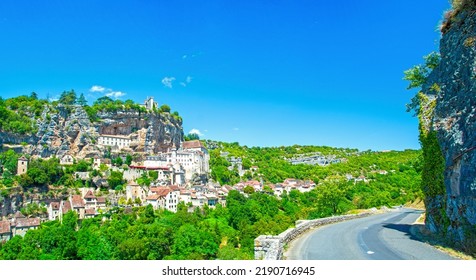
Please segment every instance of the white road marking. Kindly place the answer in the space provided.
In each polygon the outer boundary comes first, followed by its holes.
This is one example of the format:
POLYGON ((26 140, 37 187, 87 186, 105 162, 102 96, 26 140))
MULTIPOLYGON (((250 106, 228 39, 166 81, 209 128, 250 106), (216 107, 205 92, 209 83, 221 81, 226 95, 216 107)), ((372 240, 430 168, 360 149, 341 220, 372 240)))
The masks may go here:
POLYGON ((367 251, 367 254, 371 255, 375 253, 376 252, 371 251, 367 251))

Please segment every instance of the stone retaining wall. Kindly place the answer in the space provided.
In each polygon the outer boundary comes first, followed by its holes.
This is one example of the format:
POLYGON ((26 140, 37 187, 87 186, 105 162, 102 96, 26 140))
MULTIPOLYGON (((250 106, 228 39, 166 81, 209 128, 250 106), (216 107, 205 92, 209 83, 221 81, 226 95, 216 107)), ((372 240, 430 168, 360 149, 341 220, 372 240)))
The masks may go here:
POLYGON ((367 217, 373 213, 368 212, 363 214, 349 215, 337 216, 313 220, 304 220, 296 221, 296 227, 287 230, 276 236, 266 235, 262 235, 255 239, 254 244, 254 249, 255 259, 266 260, 278 260, 282 259, 284 245, 290 242, 305 232, 316 227, 328 224, 340 222, 357 218, 367 217))

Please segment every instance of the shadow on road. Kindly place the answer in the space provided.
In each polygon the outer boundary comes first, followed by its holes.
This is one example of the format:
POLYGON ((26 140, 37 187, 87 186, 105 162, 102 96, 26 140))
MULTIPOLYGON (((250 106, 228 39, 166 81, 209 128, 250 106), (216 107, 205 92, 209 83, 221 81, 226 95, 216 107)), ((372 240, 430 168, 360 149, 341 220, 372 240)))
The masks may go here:
POLYGON ((415 230, 419 230, 415 228, 419 225, 409 224, 392 224, 388 223, 390 224, 384 224, 383 227, 386 228, 398 231, 403 233, 411 239, 417 241, 424 242, 422 238, 415 234, 415 230))

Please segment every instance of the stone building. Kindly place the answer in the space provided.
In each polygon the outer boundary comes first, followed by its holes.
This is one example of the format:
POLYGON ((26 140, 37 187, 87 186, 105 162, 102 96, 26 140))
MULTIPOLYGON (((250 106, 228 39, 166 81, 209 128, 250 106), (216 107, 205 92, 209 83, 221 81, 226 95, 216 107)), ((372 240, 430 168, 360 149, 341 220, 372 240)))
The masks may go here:
POLYGON ((6 220, 4 221, 0 221, 0 243, 6 241, 10 240, 12 235, 10 221, 6 220))
POLYGON ((99 145, 112 147, 119 150, 125 148, 129 148, 131 144, 132 141, 130 136, 114 135, 101 134, 98 139, 98 143, 99 145))
POLYGON ((21 175, 27 173, 28 167, 28 159, 23 156, 22 156, 18 159, 17 170, 17 175, 21 175))

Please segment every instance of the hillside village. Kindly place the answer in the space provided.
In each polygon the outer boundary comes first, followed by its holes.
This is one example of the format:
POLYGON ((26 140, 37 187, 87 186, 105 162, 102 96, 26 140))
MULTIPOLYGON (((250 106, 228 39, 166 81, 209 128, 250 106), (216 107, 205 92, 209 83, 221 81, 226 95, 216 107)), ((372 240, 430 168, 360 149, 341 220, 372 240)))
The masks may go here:
MULTIPOLYGON (((98 133, 96 143, 90 150, 106 151, 85 156, 69 151, 58 153, 59 166, 64 169, 74 166, 80 161, 90 164, 87 170, 73 172, 75 182, 81 182, 82 187, 69 189, 60 196, 50 197, 41 192, 27 193, 28 197, 9 213, 1 212, 0 233, 2 240, 7 240, 16 235, 24 236, 27 230, 37 228, 41 222, 51 220, 62 220, 63 215, 70 211, 76 212, 79 219, 91 218, 119 207, 128 211, 133 207, 151 205, 155 210, 162 209, 176 213, 180 204, 187 206, 189 213, 204 207, 214 208, 219 204, 226 208, 226 197, 231 190, 236 190, 245 195, 255 192, 265 192, 278 197, 293 190, 308 192, 315 188, 316 184, 309 180, 298 180, 290 178, 279 184, 264 184, 263 180, 243 180, 233 185, 221 185, 210 180, 210 155, 208 150, 200 140, 181 141, 178 147, 173 140, 167 150, 154 153, 152 148, 136 154, 133 160, 130 154, 138 146, 147 146, 148 137, 134 137, 135 133, 125 134, 108 134, 112 131, 128 131, 123 124, 110 121, 107 125, 98 130, 107 133, 98 133), (124 184, 112 189, 107 180, 113 173, 120 174, 121 180, 124 184), (33 213, 23 213, 19 211, 28 207, 33 204, 40 210, 33 213)), ((42 157, 42 153, 29 156, 23 153, 18 158, 16 176, 27 176, 31 160, 50 159, 56 156, 42 157)), ((252 166, 245 170, 241 163, 241 158, 228 157, 227 152, 220 155, 231 162, 229 170, 238 169, 241 177, 246 172, 257 175, 260 169, 256 166, 252 166)), ((153 111, 159 105, 149 96, 141 106, 148 111, 153 111)), ((20 150, 17 146, 3 143, 4 148, 22 152, 28 147, 23 146, 20 150)), ((47 187, 54 190, 54 185, 47 187)), ((23 186, 17 186, 18 190, 23 186)))
POLYGON ((386 205, 398 205, 420 198, 418 151, 360 152, 356 149, 315 146, 248 147, 235 142, 231 143, 199 139, 198 135, 184 135, 181 116, 165 104, 159 105, 152 97, 148 97, 143 104, 100 97, 91 106, 78 104, 73 90, 62 94, 59 101, 40 100, 33 95, 0 100, 0 110, 9 118, 0 128, 0 259, 161 259, 165 258, 232 259, 246 259, 252 257, 254 240, 259 234, 277 234, 291 227, 297 220, 321 218, 345 213, 354 209, 364 209, 386 205), (193 256, 181 242, 188 242, 191 233, 197 245, 193 250, 201 255, 193 256), (41 249, 27 245, 38 234, 42 236, 41 249), (18 242, 25 244, 21 252, 7 253, 18 242), (100 249, 91 248, 88 238, 94 239, 100 249), (201 248, 205 239, 211 247, 201 248), (61 249, 71 246, 76 249, 70 251, 61 249), (149 248, 143 248, 144 244, 156 244, 149 248))

